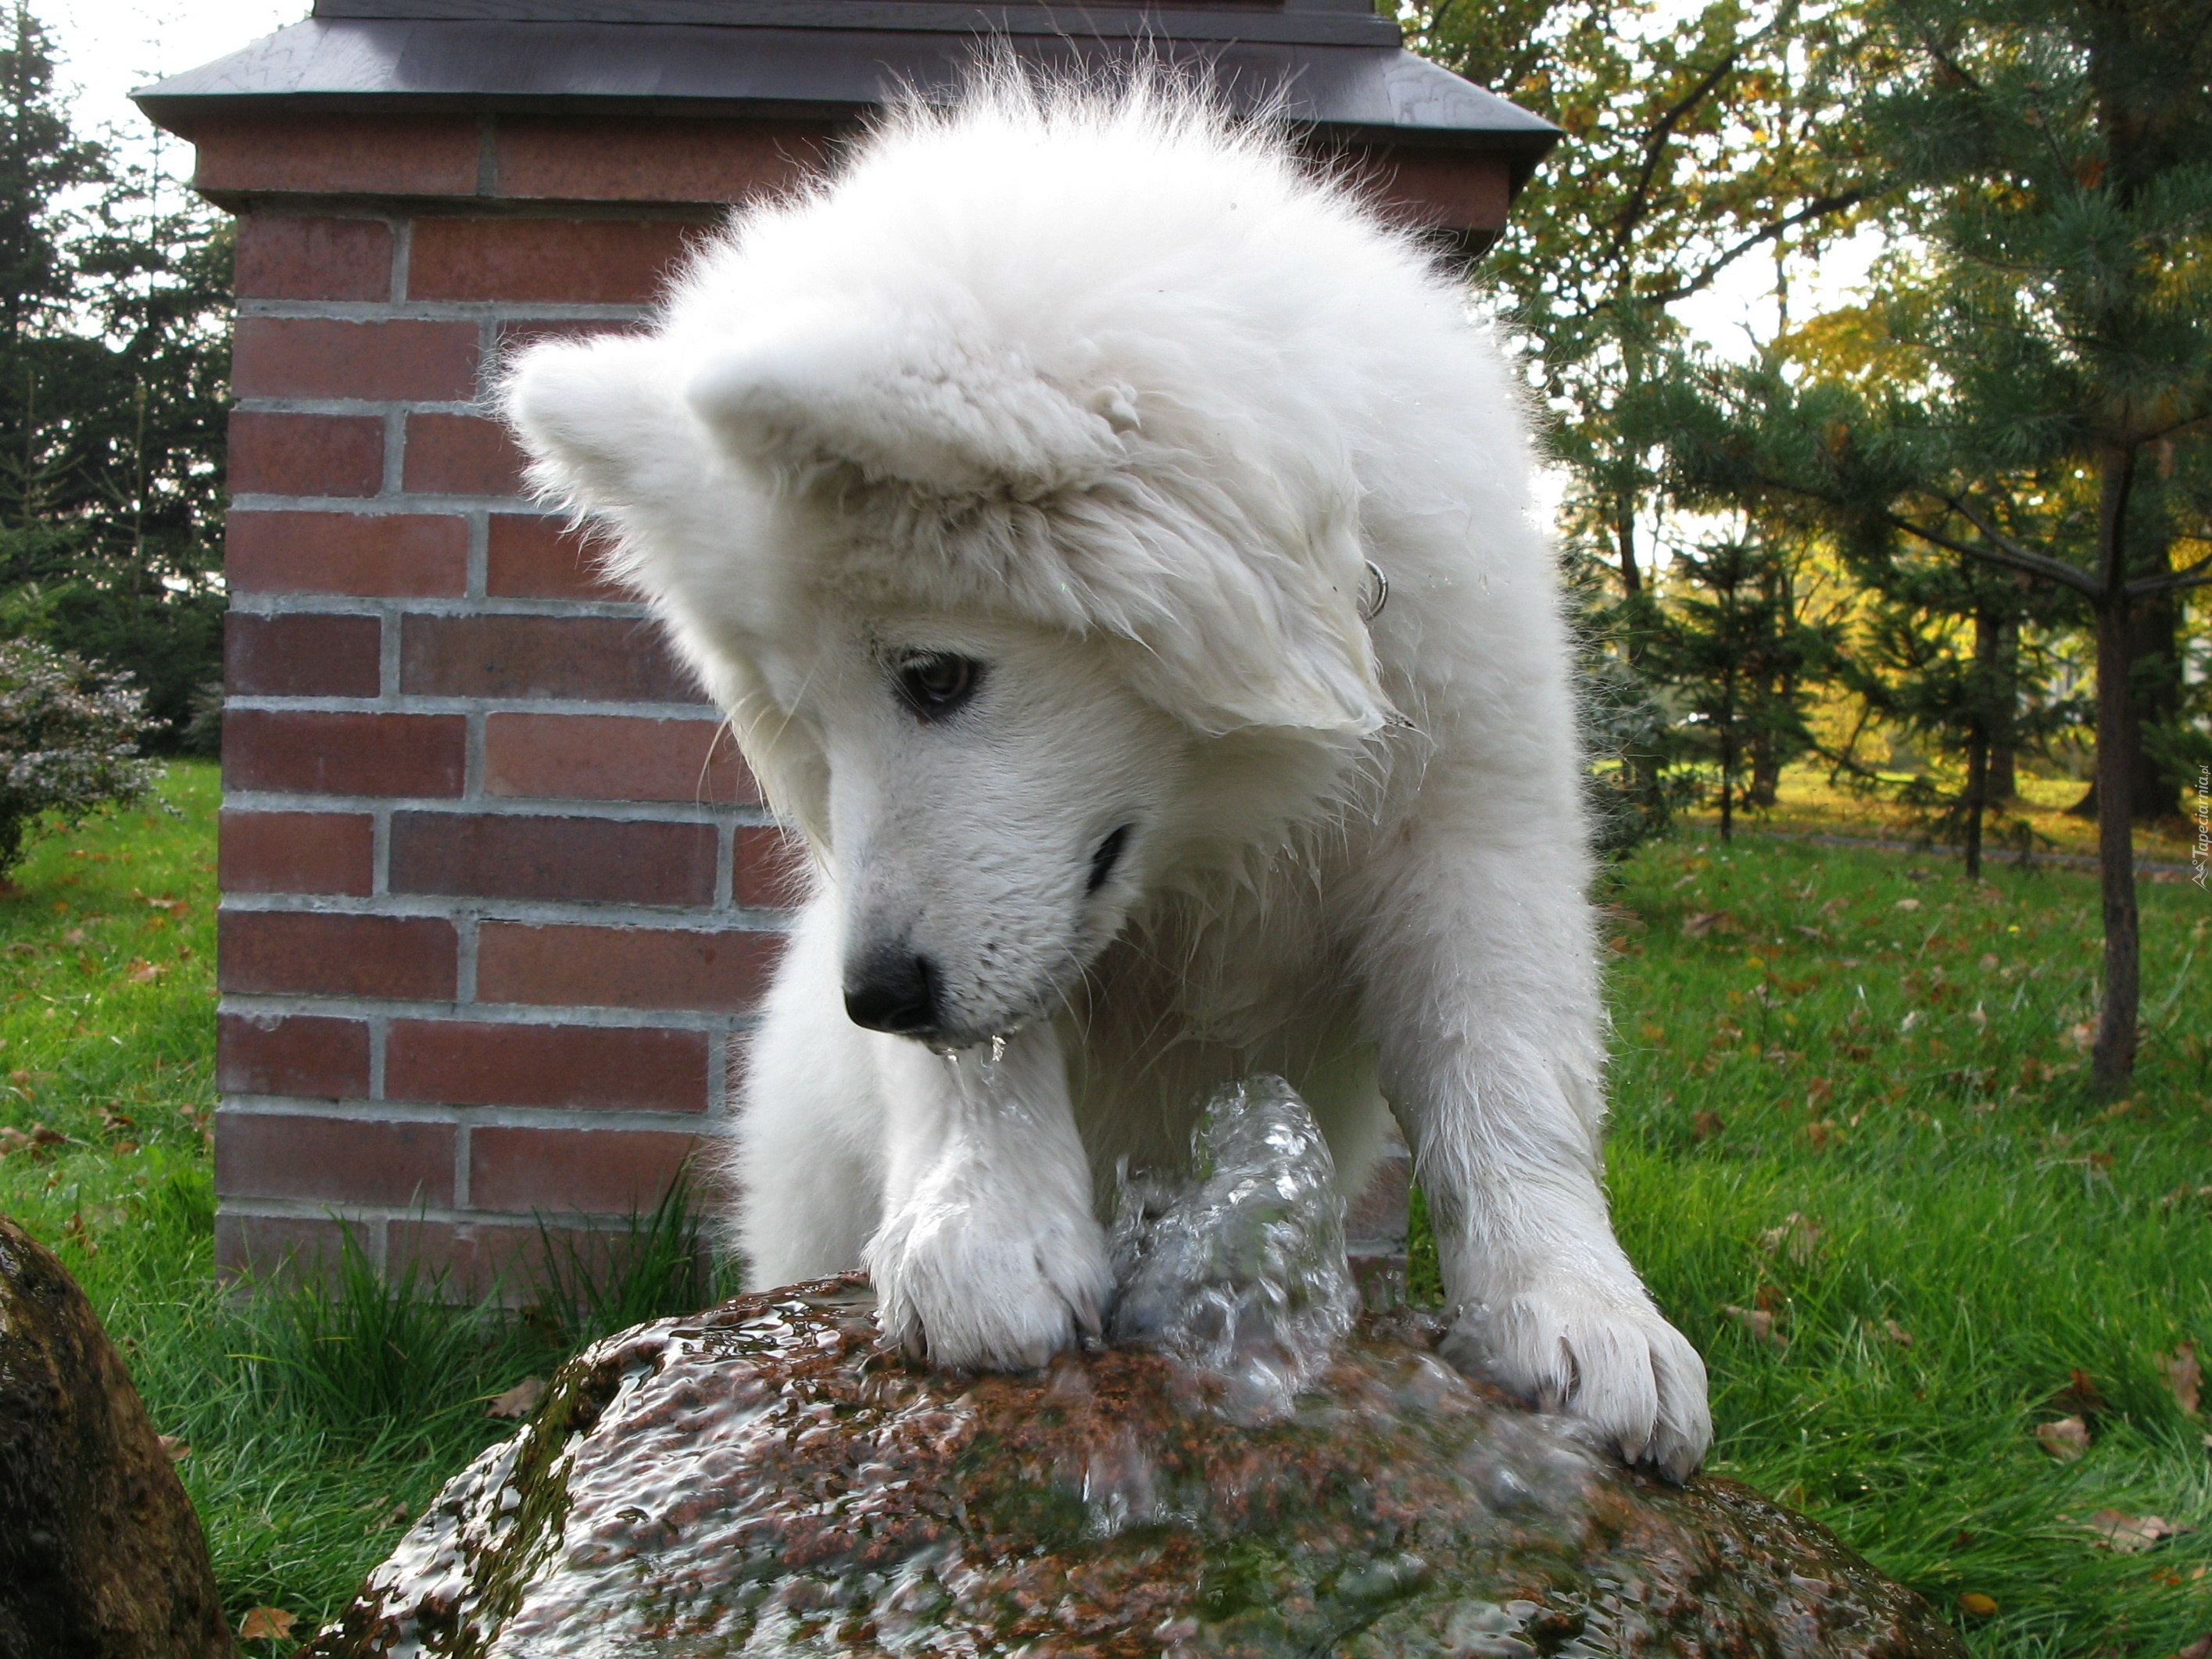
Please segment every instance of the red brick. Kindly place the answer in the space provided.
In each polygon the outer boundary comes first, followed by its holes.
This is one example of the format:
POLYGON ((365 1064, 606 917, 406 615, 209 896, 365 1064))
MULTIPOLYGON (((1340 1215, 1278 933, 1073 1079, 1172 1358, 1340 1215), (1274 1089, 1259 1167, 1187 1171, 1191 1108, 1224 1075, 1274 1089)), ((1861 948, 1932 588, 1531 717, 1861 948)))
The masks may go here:
POLYGON ((338 1276, 349 1228, 357 1246, 374 1259, 374 1237, 381 1224, 371 1221, 344 1222, 330 1218, 245 1216, 228 1207, 218 1212, 215 1224, 216 1267, 219 1279, 245 1278, 272 1283, 334 1282, 338 1276))
POLYGON ((225 617, 224 690, 236 696, 375 696, 380 688, 381 623, 376 617, 317 613, 260 614, 232 611, 225 617))
POLYGON ((676 662, 654 623, 623 618, 501 615, 450 617, 414 615, 404 620, 401 648, 401 686, 404 692, 478 697, 553 697, 599 701, 697 703, 705 701, 687 672, 676 662))
MULTIPOLYGON (((572 1289, 580 1279, 610 1285, 638 1247, 636 1235, 628 1229, 602 1230, 539 1224, 536 1219, 508 1223, 396 1218, 387 1223, 387 1271, 397 1273, 410 1263, 425 1279, 441 1283, 448 1298, 477 1301, 495 1294, 514 1305, 543 1299, 552 1280, 572 1289)), ((702 1285, 707 1264, 701 1261, 702 1285)))
POLYGON ((224 574, 233 592, 319 593, 383 597, 460 597, 466 591, 467 522, 459 515, 234 511, 228 517, 224 574))
POLYGON ((378 417, 234 411, 228 422, 228 484, 231 492, 328 496, 368 496, 379 493, 383 478, 384 427, 378 417))
POLYGON ((734 930, 704 932, 583 926, 540 926, 486 921, 479 933, 477 990, 481 1000, 515 1004, 738 1012, 751 1008, 765 987, 782 945, 781 934, 734 930))
POLYGON ((617 584, 601 580, 586 536, 571 531, 562 520, 511 514, 494 514, 489 522, 487 592, 493 597, 563 599, 589 600, 632 600, 635 596, 617 584))
POLYGON ((566 1211, 611 1215, 649 1211, 674 1182, 686 1159, 699 1144, 697 1137, 679 1133, 629 1129, 563 1129, 483 1126, 471 1131, 471 1206, 495 1212, 566 1211))
POLYGON ((246 317, 235 325, 232 364, 232 391, 239 398, 264 397, 439 401, 465 400, 475 395, 478 331, 476 323, 408 320, 357 321, 324 318, 246 317))
POLYGON ((672 221, 572 220, 508 217, 495 219, 436 218, 418 221, 414 228, 407 278, 409 299, 647 305, 659 295, 672 266, 685 252, 686 240, 704 228, 672 221))
POLYGON ((226 789, 377 796, 453 797, 462 793, 465 775, 466 721, 462 715, 234 710, 224 716, 222 773, 226 789))
POLYGON ((351 1203, 451 1205, 456 1129, 452 1124, 368 1121, 344 1118, 218 1111, 215 1153, 216 1192, 224 1197, 283 1197, 351 1203))
POLYGON ((489 793, 553 799, 677 800, 720 804, 757 802, 760 794, 723 723, 708 720, 495 713, 486 720, 484 789, 489 793))
POLYGON ((373 889, 374 820, 362 813, 223 811, 220 817, 218 884, 223 892, 279 892, 367 896, 373 889))
POLYGON ((581 817, 399 812, 392 820, 390 887, 392 891, 677 906, 704 906, 713 902, 717 871, 716 834, 709 824, 624 822, 581 817))
POLYGON ((362 1097, 369 1093, 369 1027, 362 1021, 317 1016, 223 1014, 217 1019, 217 1087, 224 1092, 317 1097, 327 1098, 362 1097))
POLYGON ((525 319, 501 320, 496 324, 492 353, 495 362, 507 363, 526 347, 544 340, 581 342, 609 337, 635 335, 638 331, 639 324, 609 319, 525 319))
POLYGON ((384 1092, 391 1099, 459 1104, 703 1112, 708 1103, 709 1044, 706 1034, 690 1030, 402 1020, 392 1023, 387 1039, 384 1092))
POLYGON ((734 899, 742 905, 770 907, 794 905, 805 901, 807 870, 803 848, 798 838, 775 828, 740 826, 734 832, 732 884, 734 899))
POLYGON ((407 417, 404 488, 413 494, 514 496, 521 494, 523 458, 498 422, 469 416, 415 413, 407 417))
POLYGON ((224 991, 244 994, 312 994, 448 1000, 455 995, 457 943, 453 924, 441 918, 372 916, 297 912, 224 911, 218 921, 218 981, 224 991))
POLYGON ((230 115, 190 119, 179 125, 181 134, 198 149, 195 185, 214 196, 272 193, 471 196, 476 192, 480 144, 474 116, 309 114, 289 112, 276 116, 230 115))
POLYGON ((391 294, 392 235, 387 224, 370 219, 319 217, 250 210, 239 219, 234 289, 240 297, 346 301, 385 301, 391 294))
POLYGON ((719 119, 595 118, 562 117, 502 117, 496 137, 496 192, 502 197, 560 200, 727 203, 748 200, 804 182, 825 170, 833 137, 828 124, 813 122, 755 123, 719 119))

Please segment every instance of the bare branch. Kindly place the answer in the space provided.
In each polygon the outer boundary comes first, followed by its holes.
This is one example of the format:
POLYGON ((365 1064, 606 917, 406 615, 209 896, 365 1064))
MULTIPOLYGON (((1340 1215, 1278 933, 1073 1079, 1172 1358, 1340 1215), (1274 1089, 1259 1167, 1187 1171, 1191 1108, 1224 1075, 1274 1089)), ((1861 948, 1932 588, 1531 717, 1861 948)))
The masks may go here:
POLYGON ((2180 569, 2127 582, 2124 591, 2130 599, 2146 598, 2212 585, 2212 554, 2180 569))
MULTIPOLYGON (((1763 245, 1775 240, 1803 224, 1846 210, 1864 201, 1873 192, 1864 186, 1812 199, 1802 207, 1730 245, 1700 268, 1694 276, 1672 289, 1632 296, 1641 304, 1670 305, 1706 289, 1735 262, 1763 245)), ((1620 296, 1608 296, 1576 315, 1589 317, 1617 306, 1620 296)))

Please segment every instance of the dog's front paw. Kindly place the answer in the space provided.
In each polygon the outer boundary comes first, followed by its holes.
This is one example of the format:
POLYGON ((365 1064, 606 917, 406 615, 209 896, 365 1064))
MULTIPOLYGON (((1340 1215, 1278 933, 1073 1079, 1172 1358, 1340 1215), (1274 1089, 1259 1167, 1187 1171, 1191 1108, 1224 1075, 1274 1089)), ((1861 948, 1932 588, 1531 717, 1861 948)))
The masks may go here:
POLYGON ((1655 1309, 1641 1289, 1564 1276, 1462 1311, 1444 1344, 1443 1353, 1462 1370, 1486 1378, 1534 1405, 1579 1419, 1627 1461, 1649 1462, 1678 1482, 1686 1480, 1702 1460, 1711 1437, 1705 1369, 1695 1350, 1655 1309))
POLYGON ((1097 1336, 1113 1287, 1104 1231, 1091 1216, 992 1216, 975 1208, 927 1205, 888 1218, 867 1246, 863 1259, 878 1295, 879 1322, 886 1338, 914 1358, 961 1370, 1014 1370, 1036 1368, 1083 1336, 1097 1336))

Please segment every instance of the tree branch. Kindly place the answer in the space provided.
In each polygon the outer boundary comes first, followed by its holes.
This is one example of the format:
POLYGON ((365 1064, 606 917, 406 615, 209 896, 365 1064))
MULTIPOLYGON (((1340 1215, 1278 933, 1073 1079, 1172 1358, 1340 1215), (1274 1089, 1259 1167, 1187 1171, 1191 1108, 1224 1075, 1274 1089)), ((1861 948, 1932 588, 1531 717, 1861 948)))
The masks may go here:
MULTIPOLYGON (((1816 198, 1790 215, 1771 222, 1723 250, 1690 278, 1670 289, 1632 296, 1639 303, 1665 306, 1686 299, 1709 288, 1729 266, 1760 246, 1777 240, 1806 222, 1838 213, 1861 204, 1872 191, 1862 186, 1831 195, 1816 198)), ((1588 319, 1620 304, 1621 296, 1610 295, 1575 315, 1588 319)))
POLYGON ((1961 555, 2029 574, 2060 584, 2094 599, 2103 597, 2103 590, 2093 577, 2074 567, 2010 543, 2008 538, 2002 538, 1996 545, 1977 545, 1931 531, 1901 515, 1885 512, 1881 516, 1886 523, 1911 536, 1961 555))
POLYGON ((2124 590, 2130 598, 2147 598, 2212 584, 2212 555, 2209 555, 2180 569, 2129 581, 2124 590))

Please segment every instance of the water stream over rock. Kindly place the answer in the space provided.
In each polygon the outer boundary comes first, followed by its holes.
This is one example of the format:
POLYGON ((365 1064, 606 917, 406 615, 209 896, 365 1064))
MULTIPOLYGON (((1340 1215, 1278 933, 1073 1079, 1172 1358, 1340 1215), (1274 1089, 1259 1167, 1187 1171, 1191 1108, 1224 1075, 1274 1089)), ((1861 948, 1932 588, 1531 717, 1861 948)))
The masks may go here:
POLYGON ((1957 1639, 1912 1594, 1882 1578, 1817 1526, 1722 1480, 1677 1488, 1627 1471, 1437 1358, 1437 1324, 1413 1310, 1356 1316, 1328 1153, 1302 1103, 1279 1082, 1259 1079, 1223 1092, 1200 1127, 1196 1179, 1181 1189, 1127 1176, 1116 1237, 1115 1346, 1063 1355, 1037 1374, 977 1377, 931 1371, 882 1349, 866 1285, 856 1275, 763 1292, 607 1339, 561 1370, 532 1422, 456 1478, 310 1652, 325 1659, 720 1659, 723 1656, 1340 1656, 1341 1659, 1520 1659, 1635 1654, 1962 1656, 1957 1639))

